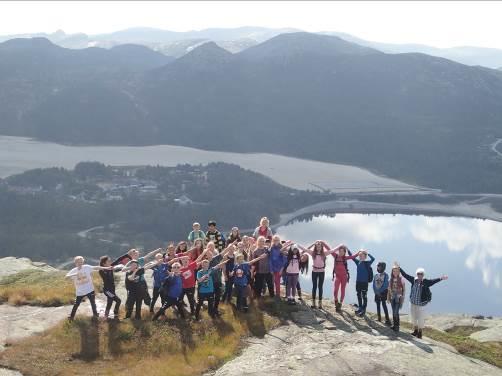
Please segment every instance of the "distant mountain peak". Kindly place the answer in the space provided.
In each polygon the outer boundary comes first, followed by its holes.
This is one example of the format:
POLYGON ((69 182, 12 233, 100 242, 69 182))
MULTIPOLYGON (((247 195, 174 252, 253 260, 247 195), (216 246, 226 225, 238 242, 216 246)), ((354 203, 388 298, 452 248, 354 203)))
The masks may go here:
POLYGON ((0 48, 6 48, 13 49, 17 48, 22 49, 28 49, 51 48, 55 48, 59 49, 62 48, 54 44, 48 39, 44 37, 33 37, 31 38, 16 38, 8 40, 0 44, 0 48))
POLYGON ((185 64, 189 64, 193 66, 206 66, 209 64, 219 64, 227 61, 232 58, 233 54, 223 48, 219 46, 214 42, 210 41, 202 44, 194 48, 189 52, 177 60, 185 64))
POLYGON ((311 54, 328 56, 347 55, 358 55, 379 54, 380 52, 372 48, 364 47, 354 43, 348 42, 338 37, 317 34, 305 32, 296 32, 292 33, 287 33, 276 36, 258 45, 249 48, 238 54, 247 58, 260 58, 284 56, 305 55, 311 54))

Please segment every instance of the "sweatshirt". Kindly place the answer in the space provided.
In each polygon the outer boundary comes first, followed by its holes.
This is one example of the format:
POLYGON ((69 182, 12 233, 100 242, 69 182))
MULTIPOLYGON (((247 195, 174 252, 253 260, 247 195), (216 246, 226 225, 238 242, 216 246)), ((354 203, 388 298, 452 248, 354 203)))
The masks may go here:
POLYGON ((389 285, 389 277, 387 273, 383 272, 384 273, 378 273, 374 275, 373 284, 373 289, 375 296, 385 295, 385 299, 389 285))
POLYGON ((281 251, 282 247, 281 243, 278 245, 273 245, 270 247, 269 258, 268 256, 269 262, 269 268, 271 272, 279 272, 283 268, 286 261, 286 258, 281 251))
POLYGON ((357 268, 357 272, 356 281, 359 282, 369 282, 369 276, 368 269, 374 261, 375 259, 371 254, 367 254, 370 260, 368 261, 361 261, 355 258, 353 260, 355 264, 356 262, 357 268))

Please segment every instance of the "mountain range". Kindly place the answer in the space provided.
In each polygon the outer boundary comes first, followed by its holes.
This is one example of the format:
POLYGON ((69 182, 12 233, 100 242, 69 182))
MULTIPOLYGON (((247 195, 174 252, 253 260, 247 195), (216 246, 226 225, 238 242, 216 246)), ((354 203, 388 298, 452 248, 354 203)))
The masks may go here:
POLYGON ((456 192, 502 192, 502 165, 489 145, 502 136, 502 75, 498 70, 464 65, 445 59, 417 53, 389 54, 333 36, 298 32, 281 34, 234 54, 212 42, 202 44, 176 59, 137 45, 119 46, 109 49, 95 47, 78 50, 62 48, 43 38, 15 39, 0 44, 0 133, 68 143, 129 145, 174 144, 216 150, 247 152, 267 152, 311 159, 356 165, 409 182, 456 192))
MULTIPOLYGON (((236 53, 280 34, 296 32, 301 32, 302 30, 291 28, 269 28, 248 26, 235 28, 212 28, 194 31, 180 32, 144 27, 131 28, 105 34, 88 35, 83 33, 67 34, 61 30, 51 33, 38 33, 0 36, 0 42, 15 38, 28 37, 43 37, 63 47, 70 48, 102 47, 109 48, 121 44, 142 44, 170 56, 179 57, 189 52, 194 48, 209 41, 213 41, 230 52, 236 53)), ((440 48, 418 44, 393 44, 367 40, 342 32, 325 31, 318 34, 332 35, 360 45, 374 48, 387 53, 401 53, 416 52, 444 58, 468 65, 478 65, 490 68, 497 68, 502 67, 502 49, 467 46, 463 46, 448 48, 440 48)))

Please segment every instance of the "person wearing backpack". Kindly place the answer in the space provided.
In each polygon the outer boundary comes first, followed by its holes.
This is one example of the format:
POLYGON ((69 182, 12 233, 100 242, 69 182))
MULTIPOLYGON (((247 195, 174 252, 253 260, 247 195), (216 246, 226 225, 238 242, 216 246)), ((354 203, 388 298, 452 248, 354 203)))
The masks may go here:
POLYGON ((425 306, 432 300, 432 294, 430 290, 430 287, 443 280, 447 280, 449 276, 444 275, 439 278, 433 279, 425 279, 425 270, 422 268, 417 268, 415 277, 409 276, 401 267, 400 269, 401 275, 411 283, 410 300, 410 315, 413 329, 412 335, 420 339, 422 338, 422 332, 425 322, 425 306))
POLYGON ((367 298, 368 284, 373 281, 373 271, 370 265, 374 262, 375 258, 365 250, 360 250, 358 254, 359 261, 357 258, 352 259, 357 266, 356 285, 356 290, 358 302, 358 310, 356 311, 356 315, 361 317, 365 315, 366 311, 367 303, 367 298), (369 261, 365 261, 368 256, 370 259, 369 261))
MULTIPOLYGON (((353 259, 358 256, 358 254, 352 255, 349 249, 344 245, 342 244, 329 251, 334 258, 333 278, 334 284, 334 299, 336 310, 339 314, 344 300, 346 286, 348 282, 350 277, 347 264, 347 261, 353 259), (338 292, 340 289, 340 302, 338 299, 338 292), (346 255, 348 252, 349 256, 346 255)), ((323 241, 322 244, 329 248, 326 242, 323 241)))

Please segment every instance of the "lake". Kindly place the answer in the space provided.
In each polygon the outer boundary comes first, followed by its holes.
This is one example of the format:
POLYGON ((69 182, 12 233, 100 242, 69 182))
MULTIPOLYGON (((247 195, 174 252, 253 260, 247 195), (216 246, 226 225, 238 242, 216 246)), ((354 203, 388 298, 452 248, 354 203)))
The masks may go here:
POLYGON ((110 165, 122 166, 147 165, 175 166, 179 164, 190 164, 195 165, 216 162, 232 163, 267 176, 281 184, 297 189, 310 189, 317 190, 321 188, 339 192, 368 191, 413 191, 418 188, 399 181, 376 175, 366 170, 356 167, 338 164, 321 162, 263 153, 235 153, 203 150, 186 147, 169 145, 143 146, 71 146, 39 141, 21 137, 0 136, 0 178, 35 168, 60 167, 71 169, 80 161, 97 161, 110 165))
MULTIPOLYGON (((318 239, 323 239, 332 247, 344 242, 353 252, 363 248, 368 250, 376 259, 372 268, 376 272, 376 262, 383 261, 387 263, 386 271, 390 273, 393 261, 398 261, 407 273, 414 275, 416 268, 423 267, 426 272, 426 278, 436 278, 446 273, 450 278, 446 281, 442 281, 432 287, 432 303, 428 305, 428 311, 436 313, 460 313, 502 316, 502 223, 489 220, 485 220, 451 217, 437 217, 379 214, 366 215, 362 214, 338 214, 334 217, 324 216, 315 216, 309 221, 297 221, 278 228, 277 233, 284 239, 291 239, 305 246, 318 239)), ((349 267, 351 278, 346 293, 346 303, 357 302, 355 291, 356 266, 349 260, 349 267)), ((327 259, 327 272, 324 288, 324 297, 333 299, 333 284, 331 280, 333 265, 333 256, 327 259)), ((309 275, 301 278, 302 288, 310 293, 311 286, 309 265, 309 275)), ((371 287, 368 294, 368 310, 376 311, 373 292, 371 287)), ((408 312, 410 285, 407 281, 407 295, 403 311, 408 312)))

